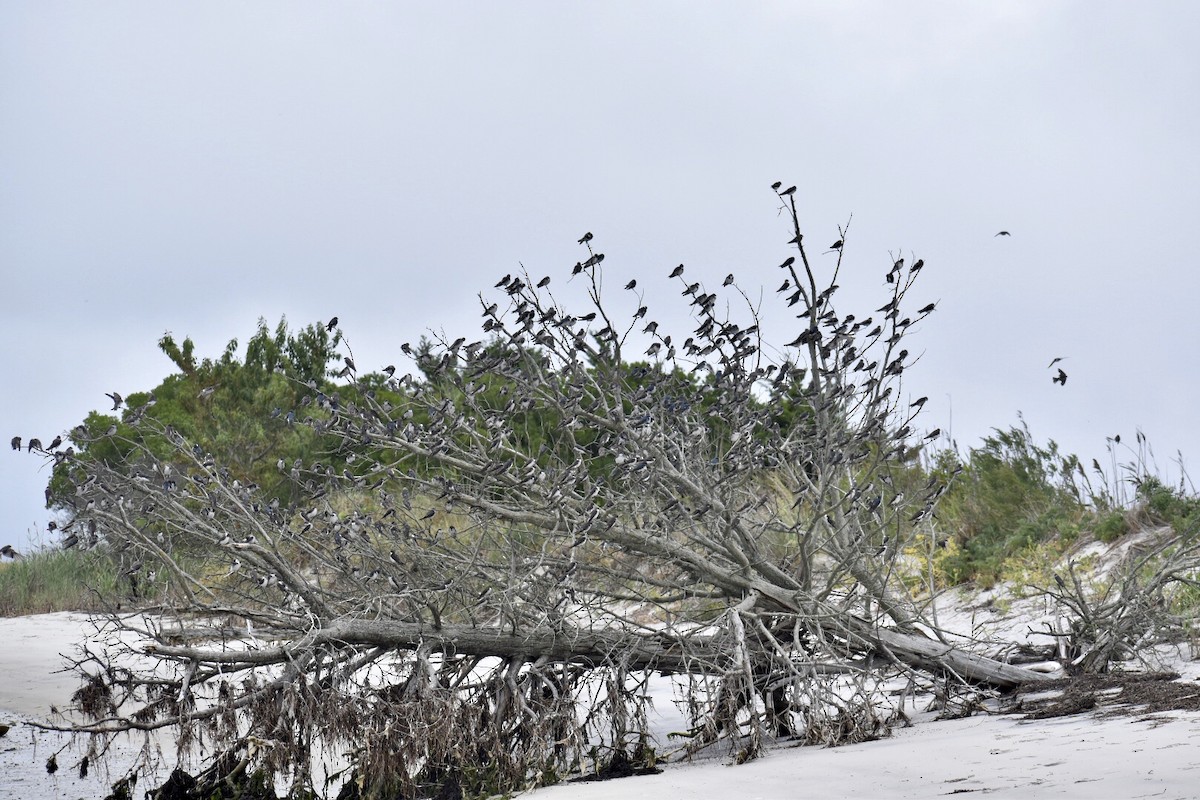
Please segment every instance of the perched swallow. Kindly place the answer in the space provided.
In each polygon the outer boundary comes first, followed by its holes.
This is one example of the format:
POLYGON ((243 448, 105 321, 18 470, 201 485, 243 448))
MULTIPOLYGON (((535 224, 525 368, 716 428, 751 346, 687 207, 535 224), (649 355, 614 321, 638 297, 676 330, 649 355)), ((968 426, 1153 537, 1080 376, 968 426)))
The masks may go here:
POLYGON ((326 325, 326 331, 331 332, 338 324, 339 320, 337 316, 333 316, 326 325))
POLYGON ((782 185, 782 181, 775 181, 771 186, 772 189, 778 192, 778 191, 782 185))
POLYGON ((27 451, 31 452, 36 449, 38 450, 42 450, 42 444, 40 440, 36 438, 31 438, 28 442, 27 447, 27 451))
POLYGON ((789 196, 794 194, 797 188, 796 186, 792 186, 787 189, 780 192, 780 196, 789 196))
POLYGON ((636 279, 632 279, 624 286, 625 290, 633 290, 636 286, 636 279))
POLYGON ((839 239, 828 248, 831 250, 840 250, 844 244, 844 240, 839 239))
POLYGON ((18 451, 22 449, 22 436, 14 436, 11 440, 11 448, 18 451))
POLYGON ((550 284, 551 280, 549 276, 545 276, 544 278, 540 280, 537 284, 537 288, 543 288, 550 284))
POLYGON ((733 284, 735 280, 734 275, 730 272, 725 278, 722 285, 727 287, 733 284))
POLYGON ((922 315, 928 314, 932 312, 936 307, 936 303, 931 303, 921 309, 917 312, 922 315))
POLYGON ((578 240, 578 244, 584 244, 592 240, 593 236, 592 232, 587 232, 578 240))
POLYGON ((678 277, 682 275, 684 271, 684 265, 680 264, 670 273, 669 278, 674 278, 678 277))
POLYGON ((62 442, 62 436, 55 436, 51 443, 47 449, 52 451, 59 447, 62 442))

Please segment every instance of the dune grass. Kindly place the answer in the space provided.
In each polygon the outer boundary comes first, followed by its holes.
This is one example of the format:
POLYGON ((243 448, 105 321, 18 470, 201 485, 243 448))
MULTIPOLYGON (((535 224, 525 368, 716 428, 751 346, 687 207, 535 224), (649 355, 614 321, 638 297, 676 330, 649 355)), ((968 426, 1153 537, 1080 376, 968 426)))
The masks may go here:
POLYGON ((118 587, 122 582, 116 566, 112 561, 99 554, 72 550, 48 549, 34 552, 18 560, 0 564, 0 616, 14 616, 62 611, 92 611, 101 609, 100 596, 119 597, 118 587))

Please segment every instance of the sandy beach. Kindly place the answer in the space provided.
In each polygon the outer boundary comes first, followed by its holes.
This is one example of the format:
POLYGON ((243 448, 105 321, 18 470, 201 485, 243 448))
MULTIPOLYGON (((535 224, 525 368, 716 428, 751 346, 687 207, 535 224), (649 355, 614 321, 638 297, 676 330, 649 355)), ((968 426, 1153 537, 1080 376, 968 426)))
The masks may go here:
MULTIPOLYGON (((543 800, 681 800, 698 797, 736 797, 740 800, 773 800, 859 796, 877 798, 920 798, 977 792, 992 797, 1133 798, 1194 798, 1200 795, 1200 712, 1112 714, 1101 708, 1083 714, 1029 722, 1016 715, 980 714, 964 719, 936 721, 930 713, 917 713, 912 726, 899 729, 888 739, 835 748, 777 746, 762 760, 734 767, 720 754, 694 764, 665 763, 663 774, 598 783, 567 783, 525 795, 543 800)), ((62 654, 90 635, 92 627, 83 616, 69 613, 0 619, 0 721, 10 724, 48 716, 50 707, 65 704, 77 685, 72 676, 62 673, 62 654)), ((66 737, 16 724, 0 743, 6 769, 0 775, 0 799, 105 798, 120 766, 143 742, 131 737, 110 767, 114 774, 92 768, 85 780, 77 774, 81 750, 64 750, 58 754, 59 771, 48 776, 45 761, 68 742, 66 737)), ((1175 665, 1189 681, 1200 677, 1200 662, 1181 660, 1175 665)), ((660 712, 671 713, 666 696, 657 704, 660 712)))

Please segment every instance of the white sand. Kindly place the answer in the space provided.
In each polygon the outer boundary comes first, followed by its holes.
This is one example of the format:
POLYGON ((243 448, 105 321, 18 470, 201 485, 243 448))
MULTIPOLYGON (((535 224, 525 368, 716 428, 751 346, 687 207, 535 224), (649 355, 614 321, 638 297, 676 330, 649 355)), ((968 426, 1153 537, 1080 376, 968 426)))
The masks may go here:
MULTIPOLYGON (((837 748, 778 748, 757 762, 735 767, 712 760, 694 765, 666 764, 664 774, 597 783, 560 785, 528 794, 534 800, 680 800, 705 797, 768 800, 844 797, 921 798, 970 793, 992 797, 1135 798, 1200 798, 1200 713, 1177 712, 1148 718, 1089 714, 1027 723, 1011 716, 980 716, 954 721, 923 721, 884 740, 837 748)), ((90 634, 90 626, 78 615, 56 614, 0 620, 0 722, 47 715, 50 706, 65 704, 77 685, 73 676, 55 673, 62 665, 59 655, 90 634)), ((78 751, 59 754, 60 772, 48 777, 43 765, 64 740, 20 725, 0 741, 0 798, 43 800, 51 798, 103 798, 112 779, 93 769, 87 780, 77 778, 78 751)), ((1194 678, 1200 670, 1198 662, 1184 663, 1186 677, 1194 678)))

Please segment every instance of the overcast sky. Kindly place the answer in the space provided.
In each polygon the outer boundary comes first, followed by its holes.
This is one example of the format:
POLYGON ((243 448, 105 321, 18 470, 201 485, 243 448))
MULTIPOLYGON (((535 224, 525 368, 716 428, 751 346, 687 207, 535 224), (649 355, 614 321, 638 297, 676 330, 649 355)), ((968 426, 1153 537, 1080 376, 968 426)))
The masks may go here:
MULTIPOLYGON (((150 390, 173 368, 154 344, 165 330, 194 339, 201 354, 217 356, 230 338, 248 339, 259 317, 301 325, 338 315, 362 369, 401 361, 399 345, 431 330, 480 335, 478 293, 521 265, 564 286, 583 231, 593 230, 614 290, 636 275, 664 328, 688 323, 667 272, 679 262, 714 289, 728 272, 772 298, 789 234, 769 185, 796 183, 806 237, 824 243, 853 215, 837 305, 842 312, 870 312, 883 302, 883 276, 896 254, 927 261, 914 300, 941 302, 913 340, 923 358, 906 375, 905 393, 930 396, 924 428, 943 427, 964 450, 1024 414, 1034 433, 1086 458, 1103 455, 1107 436, 1145 431, 1165 472, 1176 452, 1199 459, 1200 276, 1194 244, 1200 200, 1200 5, 1194 2, 812 3, 69 3, 0 1, 0 295, 4 298, 0 409, 4 436, 53 438, 105 404, 104 392, 150 390), (1052 385, 1048 361, 1062 355, 1067 386, 1052 385)), ((23 546, 51 517, 41 506, 47 471, 39 459, 5 450, 0 460, 0 542, 23 546)), ((795 338, 784 313, 767 320, 777 344, 795 338)))

